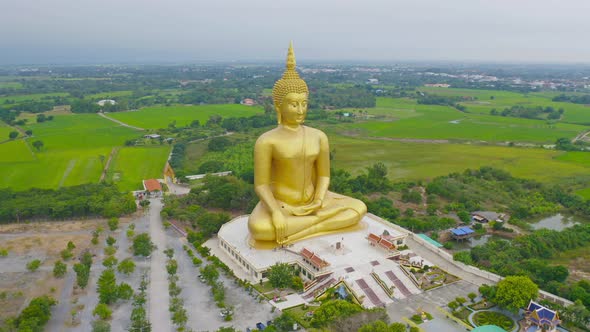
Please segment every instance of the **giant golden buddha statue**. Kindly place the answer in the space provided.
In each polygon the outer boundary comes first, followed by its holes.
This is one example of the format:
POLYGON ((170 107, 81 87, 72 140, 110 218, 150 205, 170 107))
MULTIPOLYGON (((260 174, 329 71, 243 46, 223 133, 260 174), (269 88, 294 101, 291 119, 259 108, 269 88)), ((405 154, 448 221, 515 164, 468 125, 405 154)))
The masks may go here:
POLYGON ((330 180, 330 163, 328 138, 322 131, 302 125, 306 117, 308 102, 308 88, 295 69, 295 57, 291 43, 288 52, 286 70, 281 79, 274 84, 272 95, 278 119, 277 127, 261 135, 255 143, 254 156, 254 181, 255 189, 260 201, 249 216, 248 225, 251 237, 255 242, 264 241, 281 244, 289 243, 313 236, 340 231, 357 225, 368 209, 362 201, 328 191, 330 180))

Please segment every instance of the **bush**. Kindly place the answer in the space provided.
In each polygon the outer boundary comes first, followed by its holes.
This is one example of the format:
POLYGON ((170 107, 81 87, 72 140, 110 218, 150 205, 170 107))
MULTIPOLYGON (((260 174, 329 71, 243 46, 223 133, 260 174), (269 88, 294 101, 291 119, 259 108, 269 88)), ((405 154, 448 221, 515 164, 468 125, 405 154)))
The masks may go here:
POLYGON ((202 260, 197 257, 193 257, 192 260, 194 266, 200 266, 202 264, 202 260))
POLYGON ((69 249, 65 249, 60 252, 60 254, 61 258, 65 261, 70 260, 73 256, 73 254, 71 250, 69 249))
POLYGON ((126 232, 127 239, 128 238, 132 238, 134 235, 134 231, 132 229, 128 229, 126 232))
POLYGON ((26 266, 27 269, 32 272, 36 271, 40 266, 41 265, 41 261, 39 259, 35 259, 35 260, 28 262, 26 266))
POLYGON ((117 267, 117 270, 121 273, 128 275, 133 273, 135 269, 135 263, 129 258, 127 258, 122 261, 121 261, 117 267))
POLYGON ((131 286, 125 283, 121 283, 118 287, 117 291, 117 295, 119 299, 128 300, 133 296, 133 290, 131 286))
POLYGON ((33 299, 25 309, 23 309, 19 316, 15 320, 15 327, 20 331, 26 332, 31 331, 42 331, 45 325, 51 317, 51 307, 58 303, 53 298, 46 296, 42 296, 33 299))
POLYGON ((111 236, 108 236, 106 240, 106 242, 108 246, 112 246, 116 243, 116 239, 111 236))
POLYGON ((4 257, 8 256, 8 250, 4 248, 3 248, 1 249, 0 250, 0 257, 4 257))
POLYGON ((109 332, 111 331, 111 327, 109 323, 109 322, 102 320, 96 320, 91 323, 92 327, 92 332, 109 332))
POLYGON ((60 261, 56 261, 54 265, 53 273, 54 277, 59 278, 63 277, 66 274, 67 270, 67 265, 64 263, 60 261))
POLYGON ((119 225, 119 219, 117 217, 113 217, 108 220, 108 225, 110 230, 113 231, 117 230, 117 229, 119 225))
POLYGON ((93 311, 93 315, 99 317, 103 320, 105 320, 110 319, 112 315, 112 311, 109 307, 109 306, 103 303, 99 303, 95 308, 93 311))
POLYGON ((70 240, 67 244, 67 248, 68 250, 72 250, 76 248, 75 244, 71 241, 70 240))
POLYGON ((115 247, 112 246, 108 246, 104 248, 104 254, 107 256, 111 256, 115 254, 117 250, 115 247))
POLYGON ((454 247, 454 243, 450 241, 448 241, 444 243, 443 246, 445 249, 449 249, 449 250, 453 248, 454 247))
POLYGON ((105 259, 104 259, 102 264, 107 268, 111 268, 118 264, 118 260, 113 256, 109 256, 105 259))

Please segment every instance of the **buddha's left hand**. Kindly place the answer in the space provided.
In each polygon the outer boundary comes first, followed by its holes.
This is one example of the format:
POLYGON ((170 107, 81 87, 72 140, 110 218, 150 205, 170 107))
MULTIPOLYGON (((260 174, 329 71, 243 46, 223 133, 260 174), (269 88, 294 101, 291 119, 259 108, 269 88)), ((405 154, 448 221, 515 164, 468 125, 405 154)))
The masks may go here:
POLYGON ((315 212, 321 208, 322 204, 322 200, 316 199, 310 204, 294 208, 292 211, 293 215, 298 216, 302 216, 309 215, 315 212))

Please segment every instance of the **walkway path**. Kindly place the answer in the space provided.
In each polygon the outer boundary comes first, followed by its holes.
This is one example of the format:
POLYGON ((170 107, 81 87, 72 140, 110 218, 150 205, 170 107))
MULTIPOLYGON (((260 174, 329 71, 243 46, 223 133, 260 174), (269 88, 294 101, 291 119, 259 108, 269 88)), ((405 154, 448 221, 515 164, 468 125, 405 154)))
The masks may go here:
POLYGON ((114 157, 118 152, 119 151, 119 147, 114 147, 116 148, 113 148, 105 165, 103 171, 99 180, 99 182, 103 182, 106 176, 111 163, 114 157))
POLYGON ((113 118, 109 117, 103 113, 98 113, 98 115, 106 119, 119 124, 122 126, 137 130, 141 131, 145 131, 145 129, 143 128, 133 126, 120 121, 113 118))
POLYGON ((149 288, 149 309, 150 315, 149 319, 152 325, 152 330, 160 332, 174 331, 171 324, 171 316, 169 310, 169 299, 167 273, 165 268, 166 262, 166 257, 163 252, 167 246, 167 238, 160 215, 163 205, 160 199, 150 199, 149 212, 149 225, 151 240, 157 248, 152 252, 151 259, 150 281, 149 288))
POLYGON ((574 143, 579 140, 583 140, 586 136, 590 134, 590 130, 589 130, 587 131, 586 131, 577 135, 572 141, 572 143, 574 143))
POLYGON ((426 260, 431 262, 435 265, 450 273, 459 277, 462 279, 467 281, 478 286, 485 284, 495 284, 496 282, 491 279, 484 278, 473 274, 460 268, 456 266, 451 262, 429 250, 414 240, 409 235, 406 239, 406 243, 413 252, 422 257, 426 260))

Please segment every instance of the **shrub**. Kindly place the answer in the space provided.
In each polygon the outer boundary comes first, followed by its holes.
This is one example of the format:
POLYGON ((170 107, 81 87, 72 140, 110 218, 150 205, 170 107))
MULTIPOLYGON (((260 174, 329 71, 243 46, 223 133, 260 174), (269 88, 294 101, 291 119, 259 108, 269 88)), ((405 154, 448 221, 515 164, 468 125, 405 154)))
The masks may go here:
POLYGON ((67 265, 64 263, 60 261, 56 261, 54 265, 53 273, 54 277, 59 278, 63 277, 66 274, 67 270, 67 265))
POLYGON ((4 257, 8 256, 8 250, 4 248, 3 248, 1 249, 0 250, 0 257, 4 257))
POLYGON ((109 322, 102 320, 96 320, 91 323, 92 327, 92 332, 109 332, 111 331, 111 327, 109 323, 109 322))
POLYGON ((132 229, 128 229, 126 232, 127 239, 128 238, 132 238, 134 235, 134 231, 132 229))
POLYGON ((119 219, 117 217, 113 217, 108 220, 108 225, 110 230, 113 231, 117 230, 117 229, 119 225, 119 219))
POLYGON ((198 266, 200 266, 202 264, 202 260, 197 257, 193 257, 192 259, 193 265, 198 266))
POLYGON ((33 272, 37 270, 40 266, 41 264, 41 262, 38 258, 27 263, 26 267, 29 271, 33 272))
POLYGON ((116 253, 117 249, 115 247, 111 246, 108 246, 104 248, 104 251, 105 255, 110 256, 114 255, 116 253))
POLYGON ((118 298, 125 300, 130 300, 133 295, 133 290, 131 286, 125 283, 122 283, 118 286, 117 293, 118 298))
POLYGON ((106 240, 106 242, 108 246, 112 246, 116 243, 116 239, 111 236, 108 236, 106 240))
POLYGON ((71 241, 70 240, 67 244, 67 248, 68 250, 72 250, 76 248, 75 244, 71 241))
POLYGON ((93 315, 99 317, 104 320, 110 319, 112 315, 112 311, 109 307, 109 306, 103 303, 99 303, 95 308, 93 311, 93 315))
POLYGON ((128 275, 133 273, 135 269, 135 263, 129 258, 127 258, 122 261, 121 261, 117 267, 117 270, 121 273, 128 275))
POLYGON ((107 258, 103 260, 103 266, 108 267, 106 268, 111 268, 118 264, 118 260, 113 256, 108 256, 107 258))
POLYGON ((69 249, 65 249, 60 252, 60 254, 61 258, 65 261, 70 260, 73 256, 73 254, 71 250, 69 249))

